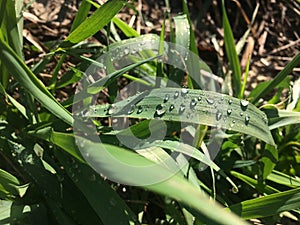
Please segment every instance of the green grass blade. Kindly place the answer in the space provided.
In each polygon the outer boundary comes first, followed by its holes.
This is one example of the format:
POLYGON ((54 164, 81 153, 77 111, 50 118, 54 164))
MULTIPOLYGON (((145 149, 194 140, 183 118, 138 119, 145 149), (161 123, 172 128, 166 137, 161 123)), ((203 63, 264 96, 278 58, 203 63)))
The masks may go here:
POLYGON ((244 201, 240 203, 230 206, 229 209, 244 219, 260 218, 274 215, 278 215, 281 212, 296 209, 300 207, 300 188, 292 190, 285 191, 254 199, 244 201))
POLYGON ((64 41, 60 46, 60 47, 65 48, 69 47, 82 41, 98 32, 101 29, 110 22, 110 21, 119 11, 123 6, 123 1, 121 0, 111 0, 109 1, 108 1, 99 8, 88 18, 81 23, 64 41))
POLYGON ((285 110, 281 110, 274 108, 270 109, 264 109, 264 111, 266 114, 268 118, 269 122, 269 126, 270 130, 276 129, 276 128, 294 124, 300 123, 300 112, 291 111, 285 110))
POLYGON ((75 18, 72 24, 71 30, 70 30, 71 32, 77 28, 87 17, 91 7, 91 3, 85 0, 83 0, 80 4, 80 6, 77 13, 75 18))
POLYGON ((293 60, 286 65, 284 69, 277 74, 275 78, 271 81, 255 94, 251 100, 251 102, 255 104, 259 99, 263 97, 275 88, 276 88, 277 85, 281 83, 281 81, 285 79, 293 70, 297 65, 300 65, 300 53, 298 53, 293 59, 293 60))
POLYGON ((144 60, 138 62, 123 68, 123 69, 118 70, 109 74, 103 78, 98 80, 94 83, 88 86, 87 91, 87 92, 91 94, 95 94, 99 92, 105 88, 108 85, 113 82, 115 82, 115 79, 119 77, 125 73, 141 65, 160 57, 160 55, 156 56, 154 56, 144 60))
POLYGON ((140 35, 136 32, 136 30, 128 26, 128 24, 124 22, 120 19, 116 17, 115 16, 112 20, 112 21, 126 36, 127 37, 136 37, 140 35))
POLYGON ((118 102, 113 105, 100 105, 92 106, 90 110, 85 115, 89 117, 107 117, 111 116, 116 117, 147 118, 158 118, 169 121, 192 122, 212 126, 216 126, 225 129, 236 131, 254 136, 274 146, 275 144, 267 124, 266 115, 253 105, 244 100, 240 100, 229 96, 214 92, 174 88, 161 88, 159 89, 154 89, 148 92, 144 92, 131 97, 126 100, 118 102), (167 97, 167 101, 163 100, 167 97))
POLYGON ((27 66, 26 66, 21 58, 4 42, 0 39, 0 59, 14 76, 26 90, 30 93, 46 108, 53 113, 53 114, 67 123, 71 125, 73 123, 73 119, 70 113, 63 107, 62 107, 37 78, 27 66))
POLYGON ((288 187, 296 188, 297 186, 299 189, 300 185, 300 178, 298 177, 293 177, 283 173, 276 170, 273 170, 271 174, 267 177, 267 179, 273 182, 284 185, 288 187))
POLYGON ((236 50, 233 34, 230 25, 226 12, 224 0, 222 2, 223 23, 224 33, 224 40, 226 52, 233 74, 233 88, 235 91, 236 96, 240 99, 242 95, 241 90, 241 71, 240 64, 236 50))

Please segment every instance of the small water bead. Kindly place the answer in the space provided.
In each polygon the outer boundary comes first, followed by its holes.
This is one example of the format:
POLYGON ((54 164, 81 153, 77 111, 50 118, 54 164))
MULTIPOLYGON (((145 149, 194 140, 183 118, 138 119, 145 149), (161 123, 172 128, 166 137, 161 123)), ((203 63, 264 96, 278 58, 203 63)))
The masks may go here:
POLYGON ((210 103, 210 105, 214 104, 214 100, 210 98, 207 98, 206 100, 209 105, 210 103))
POLYGON ((169 94, 165 94, 164 101, 163 99, 164 103, 168 102, 169 98, 170 100, 170 95, 169 94))
POLYGON ((179 96, 179 91, 175 91, 174 95, 174 99, 178 98, 179 96))
POLYGON ((240 112, 240 116, 243 116, 245 114, 242 112, 240 112))
POLYGON ((181 96, 184 97, 187 95, 188 91, 188 89, 186 88, 182 88, 181 91, 181 96))
POLYGON ((229 98, 228 102, 230 105, 234 102, 230 99, 229 98))
POLYGON ((246 100, 242 99, 240 102, 241 106, 243 107, 247 107, 249 104, 250 103, 246 100))
POLYGON ((235 124, 235 121, 234 119, 230 125, 231 129, 235 124))
POLYGON ((183 104, 181 104, 179 108, 179 114, 182 114, 185 110, 185 105, 183 104))
POLYGON ((137 112, 137 114, 139 114, 143 112, 143 107, 141 106, 139 106, 137 112))
POLYGON ((115 104, 113 104, 109 107, 108 114, 112 114, 116 112, 117 108, 115 104))
POLYGON ((197 100, 196 99, 192 99, 190 103, 190 108, 193 109, 194 109, 197 103, 197 100))
POLYGON ((216 114, 216 119, 217 121, 221 120, 222 116, 222 112, 221 112, 218 110, 216 114))
POLYGON ((174 104, 171 104, 169 108, 169 111, 171 111, 175 109, 175 108, 174 104))
POLYGON ((130 107, 127 113, 130 114, 132 114, 133 113, 135 109, 135 105, 130 105, 130 107))
POLYGON ((227 112, 228 115, 231 115, 232 111, 232 109, 228 109, 227 112))
POLYGON ((197 99, 199 100, 197 101, 201 101, 202 99, 202 97, 200 95, 197 99))
POLYGON ((130 52, 128 47, 127 46, 124 50, 124 54, 126 55, 130 54, 128 53, 130 52))
POLYGON ((156 115, 161 116, 166 112, 166 106, 163 104, 161 104, 157 106, 156 109, 156 115))
POLYGON ((246 115, 245 118, 245 124, 248 125, 250 120, 250 116, 248 115, 246 115))

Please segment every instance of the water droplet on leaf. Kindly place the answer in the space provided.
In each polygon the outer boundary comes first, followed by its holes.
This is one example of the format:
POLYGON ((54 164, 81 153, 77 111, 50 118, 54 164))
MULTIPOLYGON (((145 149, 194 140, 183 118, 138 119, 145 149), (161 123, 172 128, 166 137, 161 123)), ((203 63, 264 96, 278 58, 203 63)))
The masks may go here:
POLYGON ((185 110, 185 105, 183 104, 181 104, 179 108, 179 114, 182 114, 185 110))
POLYGON ((244 111, 245 110, 249 104, 250 103, 246 100, 243 99, 240 101, 241 107, 244 111))
POLYGON ((230 109, 229 110, 228 108, 227 113, 229 116, 232 112, 232 110, 230 109))
POLYGON ((156 109, 156 115, 161 116, 166 112, 166 106, 163 104, 161 104, 157 106, 156 109))
POLYGON ((221 112, 218 110, 216 114, 216 119, 217 121, 221 120, 222 116, 222 112, 221 112))
POLYGON ((210 103, 210 105, 214 104, 214 100, 210 98, 207 98, 206 100, 209 105, 210 103))
POLYGON ((175 108, 174 104, 171 104, 169 110, 170 111, 174 110, 175 108))
POLYGON ((248 125, 250 120, 250 116, 248 115, 246 115, 245 118, 245 124, 248 125))
POLYGON ((139 106, 137 112, 137 114, 139 114, 143 112, 143 107, 141 106, 139 106))
POLYGON ((174 97, 175 99, 179 97, 179 91, 175 91, 174 97))
POLYGON ((135 105, 131 105, 127 113, 130 114, 132 114, 133 113, 135 109, 135 105))
POLYGON ((164 103, 168 102, 169 98, 170 100, 170 95, 168 94, 166 94, 164 98, 164 103))
POLYGON ((190 108, 193 109, 194 109, 197 103, 196 99, 192 99, 190 103, 190 108))
POLYGON ((231 105, 233 101, 230 99, 229 98, 228 103, 231 105))
POLYGON ((184 97, 185 97, 188 92, 188 89, 186 88, 182 88, 181 91, 181 96, 184 97))

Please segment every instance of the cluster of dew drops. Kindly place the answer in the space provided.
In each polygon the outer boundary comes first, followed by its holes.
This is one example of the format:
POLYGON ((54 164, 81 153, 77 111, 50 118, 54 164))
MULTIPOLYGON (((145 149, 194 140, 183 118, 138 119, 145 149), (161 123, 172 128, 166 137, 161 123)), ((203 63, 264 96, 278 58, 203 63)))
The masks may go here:
MULTIPOLYGON (((167 111, 171 112, 175 110, 175 106, 172 102, 168 108, 166 104, 171 98, 170 93, 166 93, 163 100, 163 103, 157 105, 155 112, 155 116, 158 117, 162 117, 167 111)), ((139 114, 143 112, 143 106, 139 105, 138 108, 135 104, 131 104, 127 112, 128 114, 129 115, 135 112, 136 108, 137 108, 137 109, 136 113, 139 114)), ((189 91, 190 90, 186 88, 182 88, 180 93, 177 89, 173 96, 174 100, 178 99, 180 95, 184 98, 185 98, 189 91)), ((197 98, 192 98, 190 102, 189 103, 189 107, 193 112, 198 102, 202 101, 202 96, 198 96, 197 98)), ((240 114, 240 116, 244 116, 244 112, 243 111, 245 111, 249 103, 247 100, 240 100, 240 102, 242 110, 243 110, 240 114)), ((179 104, 178 113, 180 115, 184 113, 187 108, 186 104, 184 103, 179 104)), ((223 115, 223 113, 219 110, 217 110, 215 117, 216 121, 220 121, 223 115)), ((212 98, 208 97, 205 98, 208 105, 215 105, 215 100, 212 98)), ((245 114, 245 125, 248 125, 250 121, 250 116, 247 114, 245 114)), ((230 116, 232 113, 232 109, 227 109, 227 116, 230 116)), ((234 101, 231 99, 229 99, 227 104, 231 105, 234 101)), ((109 111, 111 113, 115 108, 116 107, 112 105, 109 111)), ((235 123, 235 120, 233 120, 230 126, 233 127, 235 123)))

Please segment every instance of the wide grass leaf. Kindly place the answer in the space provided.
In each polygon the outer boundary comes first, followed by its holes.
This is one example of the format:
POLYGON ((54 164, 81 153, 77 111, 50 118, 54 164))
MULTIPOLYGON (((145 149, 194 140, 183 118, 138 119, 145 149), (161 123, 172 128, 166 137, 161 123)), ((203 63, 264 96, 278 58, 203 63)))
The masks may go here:
POLYGON ((188 122, 202 124, 240 132, 254 136, 274 146, 275 144, 267 124, 267 119, 265 114, 246 100, 242 100, 218 93, 208 91, 173 88, 161 88, 140 93, 125 100, 116 103, 112 105, 93 105, 84 115, 88 117, 120 117, 143 118, 160 119, 170 121, 188 122))

